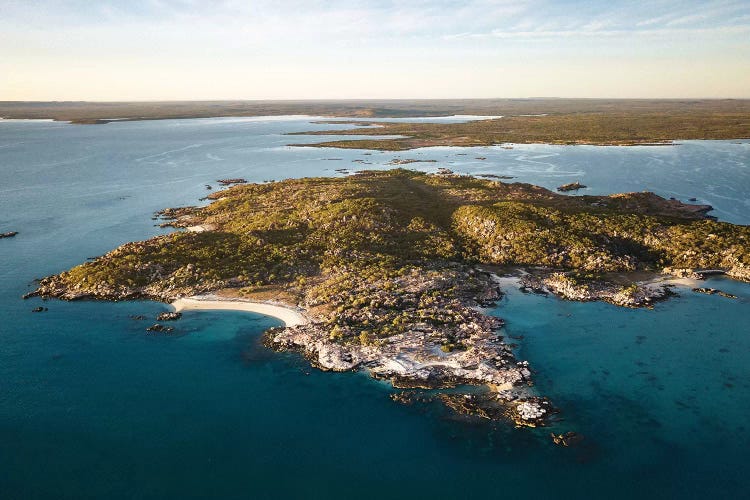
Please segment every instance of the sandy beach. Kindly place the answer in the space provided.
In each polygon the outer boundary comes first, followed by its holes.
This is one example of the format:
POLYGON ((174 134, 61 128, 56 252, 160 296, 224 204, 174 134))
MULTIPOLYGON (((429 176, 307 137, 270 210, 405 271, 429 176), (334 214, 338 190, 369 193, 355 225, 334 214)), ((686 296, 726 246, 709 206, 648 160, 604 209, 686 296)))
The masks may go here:
POLYGON ((171 304, 177 312, 188 310, 232 310, 250 312, 261 314, 274 317, 282 321, 287 327, 305 324, 309 321, 301 313, 291 308, 274 304, 234 299, 223 299, 216 296, 196 296, 178 299, 171 304))

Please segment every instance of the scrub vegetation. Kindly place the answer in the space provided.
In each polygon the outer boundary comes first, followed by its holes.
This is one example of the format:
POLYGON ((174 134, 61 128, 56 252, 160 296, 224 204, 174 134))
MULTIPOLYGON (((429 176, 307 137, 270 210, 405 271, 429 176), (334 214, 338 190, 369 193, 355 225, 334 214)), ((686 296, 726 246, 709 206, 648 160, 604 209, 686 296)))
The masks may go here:
MULTIPOLYGON (((367 343, 402 331, 417 319, 435 324, 460 323, 463 319, 456 300, 481 293, 482 283, 475 278, 473 267, 476 263, 521 266, 542 266, 580 276, 595 276, 599 273, 676 268, 721 268, 745 279, 750 265, 750 228, 705 219, 706 206, 687 205, 648 193, 632 193, 607 196, 566 196, 527 184, 511 184, 451 174, 433 175, 403 169, 368 171, 342 178, 308 178, 261 184, 242 184, 210 195, 214 202, 203 208, 182 208, 171 224, 178 227, 201 226, 206 232, 180 231, 141 242, 128 243, 101 257, 41 282, 40 294, 72 299, 85 298, 118 299, 144 297, 162 300, 231 288, 240 296, 276 295, 313 310, 329 324, 332 340, 367 343), (415 277, 430 286, 415 287, 415 277)), ((446 348, 461 348, 460 340, 446 339, 446 348)))

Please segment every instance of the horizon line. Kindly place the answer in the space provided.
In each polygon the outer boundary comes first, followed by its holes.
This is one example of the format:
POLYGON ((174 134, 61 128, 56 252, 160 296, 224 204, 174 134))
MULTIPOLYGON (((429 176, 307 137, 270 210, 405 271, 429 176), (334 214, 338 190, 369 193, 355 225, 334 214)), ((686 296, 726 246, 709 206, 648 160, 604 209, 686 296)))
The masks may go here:
POLYGON ((510 97, 438 97, 434 98, 414 97, 394 97, 380 98, 374 97, 352 98, 211 98, 177 99, 154 98, 140 99, 56 99, 42 100, 38 99, 0 100, 0 103, 179 103, 202 102, 356 102, 379 101, 481 101, 504 100, 576 100, 627 101, 631 100, 654 101, 703 100, 717 101, 722 100, 750 100, 750 95, 743 97, 701 97, 691 96, 669 97, 568 97, 542 96, 510 97))

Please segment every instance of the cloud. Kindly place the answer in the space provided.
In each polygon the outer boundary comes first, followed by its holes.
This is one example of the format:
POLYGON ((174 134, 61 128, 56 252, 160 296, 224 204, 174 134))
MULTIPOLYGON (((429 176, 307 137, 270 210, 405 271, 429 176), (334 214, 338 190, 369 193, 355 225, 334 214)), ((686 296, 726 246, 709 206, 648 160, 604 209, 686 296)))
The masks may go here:
POLYGON ((467 37, 530 38, 536 33, 543 37, 555 36, 572 37, 577 31, 582 37, 601 36, 608 37, 631 32, 648 34, 672 27, 719 28, 737 23, 736 19, 750 14, 750 3, 739 1, 719 1, 709 2, 665 0, 619 2, 615 0, 608 3, 542 0, 510 1, 504 0, 412 0, 407 2, 392 0, 216 0, 131 0, 127 1, 47 0, 36 2, 6 0, 0 7, 0 27, 34 29, 77 28, 113 28, 142 26, 146 29, 182 30, 191 34, 221 30, 258 39, 282 41, 286 38, 298 39, 355 40, 364 37, 376 40, 398 37, 422 39, 458 39, 467 37))
POLYGON ((672 38, 689 37, 693 38, 705 36, 727 36, 732 37, 738 35, 750 34, 750 26, 724 26, 712 28, 668 29, 624 30, 603 30, 599 29, 589 30, 578 29, 574 30, 543 30, 521 31, 505 31, 497 30, 487 33, 459 33, 445 36, 446 39, 474 38, 478 39, 487 38, 510 39, 535 39, 544 40, 566 38, 579 38, 583 39, 600 38, 640 38, 644 37, 659 38, 672 38))
MULTIPOLYGON (((475 86, 489 74, 502 76, 514 63, 516 70, 547 68, 554 63, 568 68, 586 60, 592 74, 606 62, 631 58, 631 68, 658 67, 667 58, 684 66, 707 62, 740 68, 732 79, 716 74, 715 81, 738 82, 750 64, 750 3, 746 1, 652 0, 610 0, 603 2, 580 0, 171 0, 0 0, 0 97, 5 80, 17 82, 15 89, 47 85, 54 96, 56 82, 65 75, 69 82, 70 96, 85 98, 116 85, 125 93, 130 85, 138 85, 143 95, 154 85, 183 90, 182 97, 189 97, 194 88, 203 87, 202 97, 211 97, 214 86, 225 88, 223 96, 241 95, 251 97, 262 88, 271 88, 261 95, 276 96, 276 88, 283 84, 292 99, 294 85, 306 89, 314 74, 321 95, 351 95, 342 86, 349 73, 360 75, 352 81, 362 95, 376 95, 382 88, 396 94, 398 85, 409 87, 408 95, 442 84, 450 94, 449 81, 475 86), (86 91, 75 94, 76 81, 86 91)), ((483 83, 490 92, 501 80, 483 83)))

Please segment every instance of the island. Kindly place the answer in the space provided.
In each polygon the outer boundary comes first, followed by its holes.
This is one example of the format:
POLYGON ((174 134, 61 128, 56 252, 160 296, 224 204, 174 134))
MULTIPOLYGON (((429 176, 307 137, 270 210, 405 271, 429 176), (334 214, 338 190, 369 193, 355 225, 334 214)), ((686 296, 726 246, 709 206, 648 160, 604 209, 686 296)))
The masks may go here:
POLYGON ((514 144, 594 145, 607 146, 666 146, 680 140, 750 139, 750 100, 720 101, 698 100, 689 103, 677 101, 596 100, 586 103, 569 99, 538 101, 531 99, 513 103, 490 101, 484 102, 496 117, 453 123, 372 121, 367 128, 359 127, 360 122, 340 120, 339 125, 348 123, 356 128, 297 132, 288 135, 320 136, 333 135, 363 136, 363 139, 338 139, 322 142, 290 144, 296 146, 393 151, 402 151, 425 147, 446 146, 464 147, 481 146, 497 146, 512 150, 514 144))
POLYGON ((580 183, 580 182, 576 181, 576 182, 564 184, 558 187, 556 191, 563 192, 575 191, 577 190, 586 188, 587 186, 580 183))
POLYGON ((445 168, 433 175, 401 168, 384 171, 363 171, 349 176, 293 179, 276 182, 239 184, 209 194, 210 205, 166 210, 158 215, 179 230, 144 241, 127 243, 100 257, 41 280, 34 293, 46 298, 116 300, 149 299, 175 304, 176 311, 221 305, 286 317, 284 325, 265 333, 265 344, 275 350, 300 351, 316 368, 335 371, 364 370, 400 389, 457 389, 439 394, 440 400, 457 411, 492 419, 507 419, 520 426, 543 426, 558 410, 534 389, 532 366, 516 357, 512 345, 504 340, 502 320, 485 310, 503 298, 498 276, 513 269, 522 274, 520 286, 538 293, 552 293, 574 300, 603 300, 623 307, 648 307, 672 293, 659 276, 698 276, 706 269, 750 282, 750 228, 714 220, 706 215, 711 206, 683 204, 648 192, 569 197, 537 186, 458 175, 445 168), (461 390, 466 386, 479 386, 484 390, 461 390))

